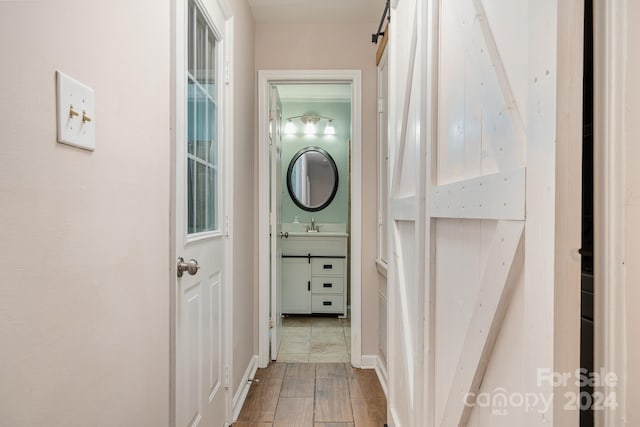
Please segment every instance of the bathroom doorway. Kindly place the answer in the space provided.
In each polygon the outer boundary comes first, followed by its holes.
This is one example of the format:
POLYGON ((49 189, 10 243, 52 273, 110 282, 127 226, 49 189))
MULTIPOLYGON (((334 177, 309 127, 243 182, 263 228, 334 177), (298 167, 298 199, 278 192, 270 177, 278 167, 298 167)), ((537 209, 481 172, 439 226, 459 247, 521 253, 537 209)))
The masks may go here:
POLYGON ((259 264, 259 365, 265 367, 270 361, 289 362, 348 362, 357 367, 361 366, 360 304, 361 239, 360 172, 360 71, 287 72, 261 71, 259 77, 259 227, 260 233, 259 264))
POLYGON ((272 304, 282 321, 278 334, 271 336, 271 359, 281 362, 307 363, 326 362, 343 363, 350 362, 350 332, 348 251, 350 230, 349 217, 349 160, 351 133, 351 85, 347 83, 280 83, 271 85, 271 124, 278 129, 271 131, 272 176, 271 183, 272 216, 276 215, 278 233, 272 244, 277 273, 272 275, 272 282, 279 281, 278 292, 272 304))

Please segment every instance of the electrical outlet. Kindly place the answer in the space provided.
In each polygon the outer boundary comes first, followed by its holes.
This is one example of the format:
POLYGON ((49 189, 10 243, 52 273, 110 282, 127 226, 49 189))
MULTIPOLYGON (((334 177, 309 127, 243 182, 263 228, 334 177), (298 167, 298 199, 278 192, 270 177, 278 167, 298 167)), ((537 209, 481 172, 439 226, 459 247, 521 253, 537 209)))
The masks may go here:
POLYGON ((61 72, 57 70, 57 136, 58 142, 70 145, 92 151, 96 149, 95 138, 95 119, 94 90, 75 80, 61 72))

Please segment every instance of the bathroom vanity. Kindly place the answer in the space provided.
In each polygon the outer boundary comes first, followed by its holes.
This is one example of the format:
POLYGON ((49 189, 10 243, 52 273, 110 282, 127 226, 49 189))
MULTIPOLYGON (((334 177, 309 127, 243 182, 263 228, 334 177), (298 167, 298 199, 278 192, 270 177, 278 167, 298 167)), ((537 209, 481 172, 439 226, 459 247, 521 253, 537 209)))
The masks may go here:
POLYGON ((282 239, 282 314, 338 314, 346 317, 347 311, 347 242, 348 234, 339 232, 312 233, 304 232, 290 232, 287 238, 282 239))

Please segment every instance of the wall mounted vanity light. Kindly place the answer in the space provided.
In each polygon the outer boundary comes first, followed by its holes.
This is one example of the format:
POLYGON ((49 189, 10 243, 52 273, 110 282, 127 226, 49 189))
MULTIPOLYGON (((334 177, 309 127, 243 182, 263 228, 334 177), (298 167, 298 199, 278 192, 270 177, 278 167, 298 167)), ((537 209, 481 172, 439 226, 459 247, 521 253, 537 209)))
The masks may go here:
POLYGON ((297 128, 293 120, 299 118, 303 125, 303 131, 305 135, 313 135, 317 133, 316 128, 317 124, 323 119, 327 121, 323 133, 326 135, 335 135, 336 133, 333 121, 334 119, 329 117, 318 115, 307 114, 299 116, 293 116, 286 119, 287 121, 284 128, 284 133, 287 135, 293 135, 297 133, 297 128))

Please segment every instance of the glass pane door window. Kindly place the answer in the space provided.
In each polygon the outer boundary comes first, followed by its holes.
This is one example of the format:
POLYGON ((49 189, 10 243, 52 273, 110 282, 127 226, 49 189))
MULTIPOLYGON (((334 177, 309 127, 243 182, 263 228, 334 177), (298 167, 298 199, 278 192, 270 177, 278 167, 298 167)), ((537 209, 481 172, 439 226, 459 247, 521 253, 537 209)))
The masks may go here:
POLYGON ((188 233, 194 234, 219 230, 219 198, 220 180, 218 164, 219 158, 217 88, 216 82, 218 67, 216 55, 218 42, 202 12, 194 1, 190 1, 188 23, 188 59, 187 79, 188 95, 187 118, 188 125, 187 146, 187 155, 188 233))

